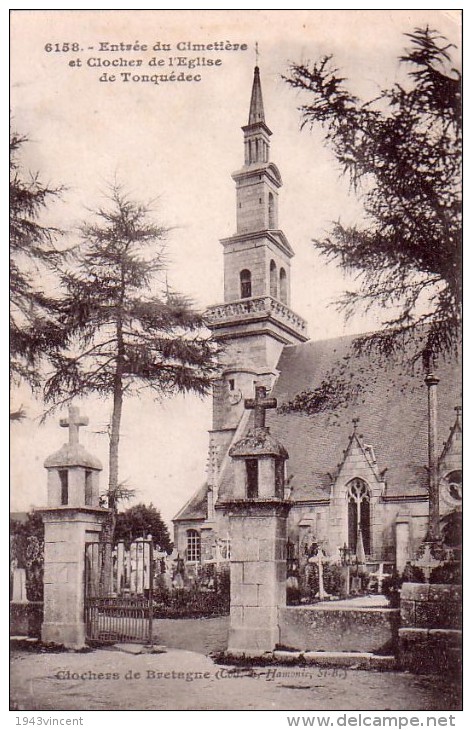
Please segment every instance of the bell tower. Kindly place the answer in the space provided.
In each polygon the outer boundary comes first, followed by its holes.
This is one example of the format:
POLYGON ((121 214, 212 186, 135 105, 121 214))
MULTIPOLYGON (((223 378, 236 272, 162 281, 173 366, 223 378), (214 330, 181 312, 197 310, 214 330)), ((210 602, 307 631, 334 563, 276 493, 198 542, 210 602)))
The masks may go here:
POLYGON ((244 143, 244 162, 242 167, 231 175, 236 185, 236 233, 220 241, 224 251, 224 303, 209 308, 206 313, 206 320, 214 339, 223 345, 223 376, 214 389, 213 420, 212 436, 224 452, 243 416, 245 399, 253 394, 256 381, 270 390, 277 374, 276 366, 284 345, 301 343, 307 341, 306 322, 290 309, 290 264, 294 252, 278 223, 278 194, 283 182, 278 168, 270 159, 270 138, 272 133, 265 121, 265 117, 259 67, 255 66, 247 125, 242 127, 244 143))

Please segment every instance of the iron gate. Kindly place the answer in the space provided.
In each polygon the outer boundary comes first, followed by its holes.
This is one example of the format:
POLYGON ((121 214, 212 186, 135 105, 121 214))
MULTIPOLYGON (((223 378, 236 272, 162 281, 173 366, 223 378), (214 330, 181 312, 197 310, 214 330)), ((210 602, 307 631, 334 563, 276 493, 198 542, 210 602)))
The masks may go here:
POLYGON ((106 543, 95 542, 85 544, 85 595, 84 602, 86 634, 87 641, 108 642, 127 642, 152 643, 153 631, 153 605, 154 553, 152 541, 139 538, 126 548, 124 543, 120 542, 116 546, 106 543))

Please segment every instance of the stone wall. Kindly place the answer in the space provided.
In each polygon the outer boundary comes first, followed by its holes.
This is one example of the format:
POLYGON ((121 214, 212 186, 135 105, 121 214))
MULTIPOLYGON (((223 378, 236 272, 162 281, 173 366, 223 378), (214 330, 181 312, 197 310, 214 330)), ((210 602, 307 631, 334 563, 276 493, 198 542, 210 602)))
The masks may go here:
POLYGON ((311 607, 288 606, 279 608, 280 642, 282 646, 299 650, 318 651, 348 651, 371 652, 383 654, 392 654, 395 649, 400 618, 400 613, 398 609, 371 608, 363 609, 309 606, 311 607))
POLYGON ((401 627, 399 631, 399 658, 402 668, 419 673, 455 673, 460 671, 462 638, 462 590, 460 586, 451 585, 404 583, 401 592, 401 627))

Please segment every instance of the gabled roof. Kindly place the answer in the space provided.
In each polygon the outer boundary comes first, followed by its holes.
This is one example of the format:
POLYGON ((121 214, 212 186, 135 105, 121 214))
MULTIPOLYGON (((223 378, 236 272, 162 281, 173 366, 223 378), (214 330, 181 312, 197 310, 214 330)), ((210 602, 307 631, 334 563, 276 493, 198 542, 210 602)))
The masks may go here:
MULTIPOLYGON (((427 390, 422 372, 411 373, 401 363, 374 362, 367 356, 349 358, 353 336, 284 347, 278 364, 279 377, 271 395, 278 399, 279 410, 268 413, 267 422, 273 436, 282 442, 288 452, 287 476, 293 475, 291 500, 310 500, 329 496, 330 485, 352 432, 352 418, 359 418, 358 430, 364 444, 372 445, 380 473, 387 468, 384 478, 387 484, 386 496, 406 496, 426 494, 428 453, 427 446, 427 390), (319 386, 329 375, 346 365, 346 376, 351 372, 360 374, 365 387, 354 399, 332 411, 311 415, 280 412, 280 406, 305 390, 319 386)), ((461 401, 461 371, 458 363, 439 361, 436 372, 440 380, 438 387, 438 436, 440 445, 446 439, 455 417, 454 408, 461 401)))
POLYGON ((208 484, 205 482, 175 516, 172 521, 207 519, 207 500, 208 484))

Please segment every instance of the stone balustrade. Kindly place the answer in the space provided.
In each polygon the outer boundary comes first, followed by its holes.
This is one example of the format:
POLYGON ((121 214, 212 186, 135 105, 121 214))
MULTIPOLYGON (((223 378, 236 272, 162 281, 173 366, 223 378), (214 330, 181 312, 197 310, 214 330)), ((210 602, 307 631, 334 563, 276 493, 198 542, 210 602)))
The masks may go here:
POLYGON ((207 309, 205 313, 205 318, 210 325, 215 325, 222 324, 228 321, 236 321, 240 319, 246 320, 252 316, 256 318, 264 315, 273 317, 301 334, 306 335, 307 329, 307 325, 306 321, 281 302, 270 296, 262 296, 250 298, 213 306, 207 309))

